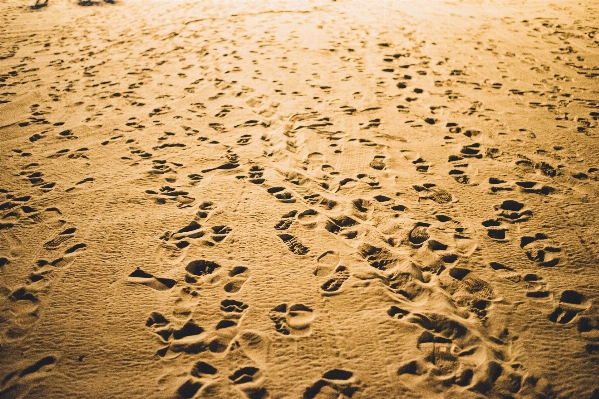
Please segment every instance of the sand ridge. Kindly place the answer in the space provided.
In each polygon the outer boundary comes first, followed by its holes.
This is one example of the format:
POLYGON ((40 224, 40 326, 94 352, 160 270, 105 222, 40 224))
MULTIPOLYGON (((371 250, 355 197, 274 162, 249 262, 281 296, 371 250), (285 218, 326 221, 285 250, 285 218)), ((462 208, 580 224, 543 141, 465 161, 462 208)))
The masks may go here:
POLYGON ((41 8, 13 0, 0 4, 0 165, 0 398, 71 397, 238 398, 599 398, 599 328, 597 246, 599 156, 595 136, 599 117, 597 8, 594 4, 497 1, 296 1, 262 2, 121 1, 80 6, 74 1, 56 0, 41 8))

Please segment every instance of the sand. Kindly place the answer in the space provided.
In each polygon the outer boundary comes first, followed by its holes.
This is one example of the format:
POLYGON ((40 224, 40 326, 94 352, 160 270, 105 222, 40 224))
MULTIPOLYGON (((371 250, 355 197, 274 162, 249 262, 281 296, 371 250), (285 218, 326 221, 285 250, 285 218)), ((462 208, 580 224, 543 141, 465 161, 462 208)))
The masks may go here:
POLYGON ((599 398, 599 262, 598 235, 599 3, 572 1, 208 1, 120 0, 113 4, 52 0, 44 7, 30 8, 34 1, 7 0, 0 3, 0 398, 599 398))

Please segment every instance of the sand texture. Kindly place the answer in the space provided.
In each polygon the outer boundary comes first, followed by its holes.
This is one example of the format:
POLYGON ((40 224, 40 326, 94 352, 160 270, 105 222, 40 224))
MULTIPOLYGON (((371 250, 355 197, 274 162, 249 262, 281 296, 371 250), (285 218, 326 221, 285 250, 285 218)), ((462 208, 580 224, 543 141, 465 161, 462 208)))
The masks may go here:
POLYGON ((0 398, 104 398, 341 399, 402 398, 599 399, 599 9, 597 1, 319 1, 209 1, 121 0, 114 3, 55 0, 33 9, 34 0, 3 0, 0 9, 0 398))

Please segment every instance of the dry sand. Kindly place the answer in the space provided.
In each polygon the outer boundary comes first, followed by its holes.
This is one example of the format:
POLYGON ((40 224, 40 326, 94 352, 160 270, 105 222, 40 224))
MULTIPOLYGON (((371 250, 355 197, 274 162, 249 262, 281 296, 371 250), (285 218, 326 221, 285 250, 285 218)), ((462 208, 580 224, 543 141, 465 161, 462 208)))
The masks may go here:
POLYGON ((0 398, 599 398, 599 302, 598 235, 599 3, 592 1, 269 1, 154 1, 126 0, 83 7, 73 1, 51 0, 46 8, 29 9, 33 1, 4 0, 0 5, 0 398))

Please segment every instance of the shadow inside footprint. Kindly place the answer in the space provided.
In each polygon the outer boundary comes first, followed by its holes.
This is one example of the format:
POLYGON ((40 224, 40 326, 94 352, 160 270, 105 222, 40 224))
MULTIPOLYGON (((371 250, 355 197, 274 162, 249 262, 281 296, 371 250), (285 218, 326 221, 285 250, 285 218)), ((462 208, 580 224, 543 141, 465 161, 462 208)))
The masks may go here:
POLYGON ((249 269, 244 266, 236 266, 230 271, 228 275, 230 279, 224 286, 224 290, 229 293, 235 293, 239 292, 249 277, 249 269))
POLYGON ((551 241, 548 240, 548 236, 542 233, 538 233, 534 236, 525 236, 521 237, 520 247, 525 250, 527 257, 532 261, 536 262, 539 266, 550 267, 556 266, 561 260, 560 254, 561 252, 561 248, 550 245, 551 241))
POLYGON ((190 262, 185 268, 186 271, 192 275, 200 277, 208 275, 213 273, 222 266, 214 262, 201 259, 202 260, 195 260, 190 262))
POLYGON ((359 389, 354 376, 352 372, 340 369, 333 369, 324 373, 322 378, 318 380, 311 386, 306 389, 302 399, 338 398, 352 398, 359 389))
POLYGON ((266 399, 268 396, 266 389, 261 386, 262 379, 260 369, 253 366, 246 366, 238 369, 231 375, 229 377, 233 384, 235 385, 247 395, 249 399, 266 399))
POLYGON ((570 322, 581 312, 587 309, 588 307, 585 303, 584 295, 574 290, 565 290, 561 295, 559 304, 556 308, 548 317, 551 322, 562 324, 566 324, 570 322))
POLYGON ((333 295, 339 293, 341 288, 343 284, 350 276, 348 269, 344 266, 340 265, 335 270, 335 272, 332 277, 324 283, 321 287, 321 293, 324 295, 333 295))
POLYGON ((38 383, 38 381, 50 375, 58 360, 55 356, 50 355, 44 357, 32 364, 23 368, 23 369, 10 372, 0 382, 0 398, 22 398, 27 397, 28 392, 38 383))
POLYGON ((149 287, 156 290, 162 291, 170 289, 174 287, 176 283, 176 280, 165 278, 156 277, 151 274, 146 272, 139 268, 138 268, 130 274, 128 278, 129 282, 141 284, 149 287))

